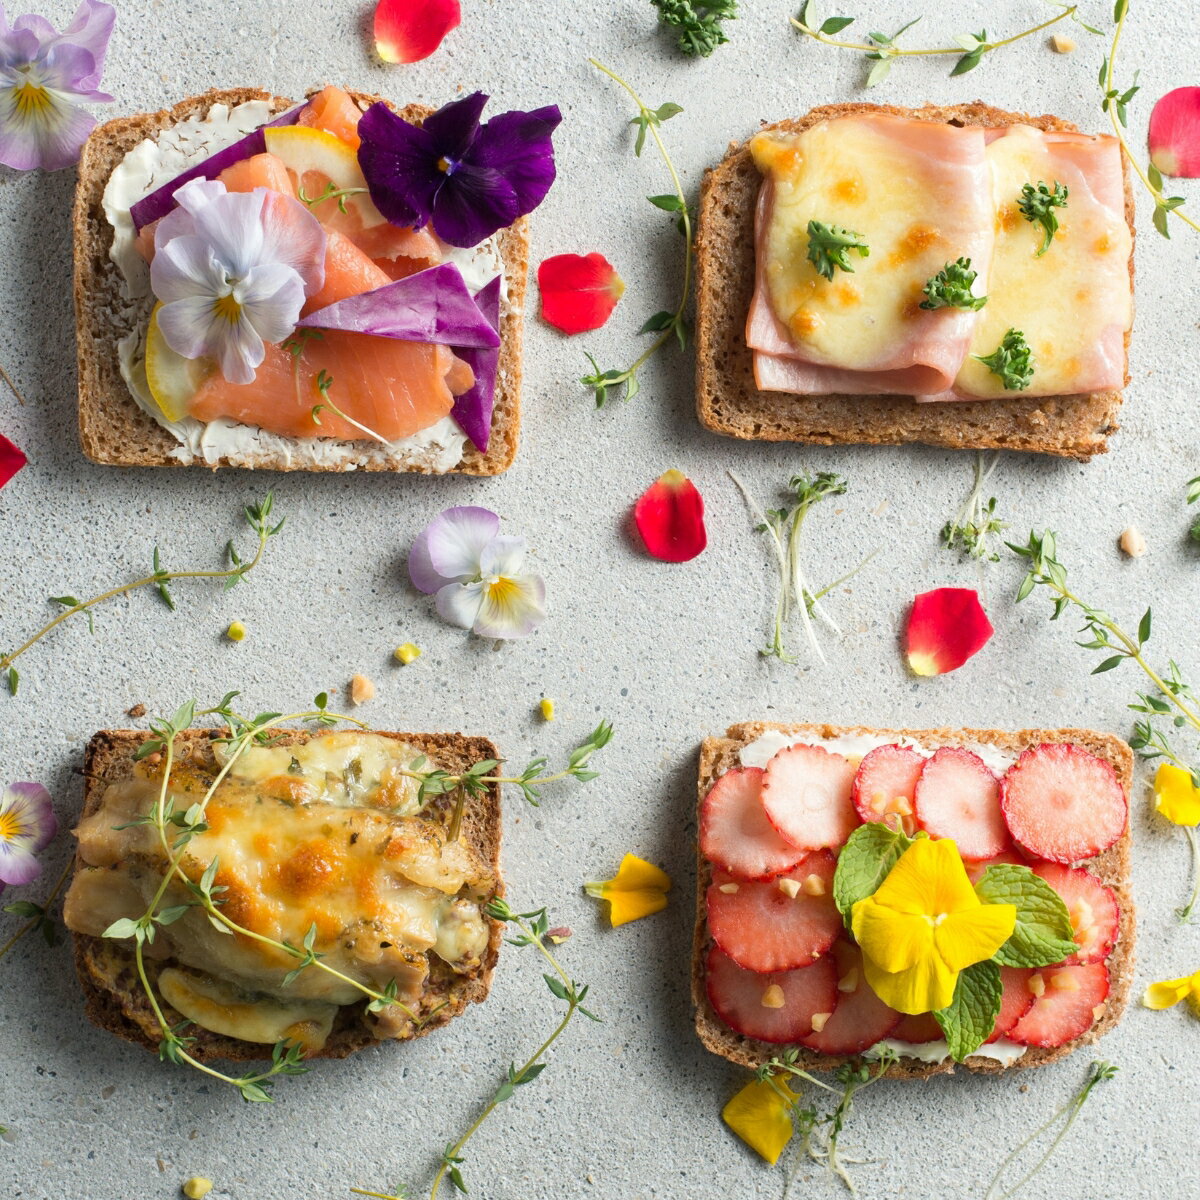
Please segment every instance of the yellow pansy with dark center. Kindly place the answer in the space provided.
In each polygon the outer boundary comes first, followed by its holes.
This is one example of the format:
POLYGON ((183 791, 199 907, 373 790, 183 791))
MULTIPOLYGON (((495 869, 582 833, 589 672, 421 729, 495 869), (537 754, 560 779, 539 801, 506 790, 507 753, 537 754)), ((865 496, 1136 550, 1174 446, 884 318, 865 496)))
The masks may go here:
POLYGON ((852 906, 852 931, 863 953, 865 978, 878 996, 895 1010, 912 1015, 944 1009, 951 1004, 960 971, 993 957, 1014 931, 1017 913, 1014 904, 984 904, 973 889, 954 841, 919 838, 905 851, 875 893, 852 906))

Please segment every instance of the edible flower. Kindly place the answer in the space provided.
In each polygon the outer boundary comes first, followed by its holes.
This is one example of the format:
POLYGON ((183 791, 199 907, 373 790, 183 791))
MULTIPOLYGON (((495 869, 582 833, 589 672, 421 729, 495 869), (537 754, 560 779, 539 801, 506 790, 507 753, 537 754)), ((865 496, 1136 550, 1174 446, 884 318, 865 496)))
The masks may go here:
POLYGON ((562 254, 544 260, 538 268, 538 281, 541 297, 543 319, 567 335, 596 330, 606 323, 625 290, 624 282, 604 256, 595 251, 586 255, 562 254))
POLYGON ((853 904, 851 930, 862 951, 866 980, 879 997, 898 1012, 913 1015, 944 1009, 952 1003, 959 972, 994 955, 1013 933, 1018 912, 1013 904, 984 904, 974 890, 954 840, 919 838, 901 856, 875 893, 853 904))
POLYGON ((1200 1017, 1200 970, 1193 975, 1151 984, 1144 991, 1142 1001, 1144 1006, 1153 1010, 1163 1010, 1171 1007, 1185 999, 1196 1016, 1200 1017))
POLYGON ((906 631, 906 654, 911 671, 920 676, 938 675, 957 669, 982 649, 993 635, 994 629, 983 609, 976 591, 962 588, 941 588, 915 596, 909 616, 906 631))
POLYGON ((667 894, 671 886, 671 879, 661 868, 631 853, 626 853, 615 877, 611 880, 585 883, 585 891, 589 896, 610 902, 610 923, 614 928, 661 911, 667 904, 667 894))
POLYGON ((175 193, 179 207, 162 219, 155 232, 155 253, 151 268, 151 287, 162 304, 157 310, 157 324, 169 346, 187 359, 216 358, 230 383, 250 383, 265 358, 265 342, 280 343, 293 332, 306 298, 319 290, 324 281, 325 232, 319 223, 298 200, 259 187, 248 193, 229 193, 221 182, 196 179, 175 193))
POLYGON ((797 1096, 786 1079, 776 1078, 772 1080, 752 1080, 730 1099, 722 1111, 722 1119, 738 1137, 770 1164, 776 1163, 794 1132, 792 1113, 797 1096))
POLYGON ((1151 160, 1155 168, 1165 176, 1192 178, 1200 177, 1200 87, 1186 86, 1173 89, 1157 101, 1151 113, 1148 131, 1148 140, 1151 160))
POLYGON ((16 782, 7 785, 0 795, 0 892, 7 885, 22 885, 32 882, 41 872, 41 866, 36 857, 53 839, 57 831, 57 823, 49 793, 41 784, 30 782, 16 782))
POLYGON ((0 489, 9 482, 27 463, 27 459, 24 453, 4 435, 0 434, 0 489))
POLYGON ((359 162, 373 202, 391 223, 420 229, 430 222, 442 240, 459 247, 472 247, 534 209, 543 201, 556 176, 551 136, 561 120, 560 109, 552 105, 531 112, 511 111, 480 124, 480 115, 489 97, 479 91, 448 104, 417 125, 404 120, 381 101, 367 109, 359 124, 359 162))
POLYGON ((1179 826, 1194 827, 1200 824, 1200 789, 1195 786, 1191 773, 1183 768, 1164 762, 1157 769, 1154 784, 1155 809, 1169 821, 1179 826))
POLYGON ((390 64, 407 64, 426 59, 435 52, 447 34, 461 23, 460 0, 379 0, 374 15, 374 39, 377 52, 383 61, 390 64))
POLYGON ((524 537, 499 535, 500 520, 496 513, 478 506, 451 507, 440 514, 417 536, 407 560, 411 582, 424 594, 436 594, 437 609, 442 618, 482 636, 499 639, 521 638, 533 632, 545 617, 545 586, 541 576, 523 573, 526 544, 524 537))
POLYGON ((10 28, 0 3, 0 163, 19 170, 58 170, 76 163, 82 146, 97 121, 77 106, 83 102, 108 103, 113 97, 97 90, 115 21, 115 8, 97 0, 82 0, 69 26, 60 34, 45 18, 35 14, 19 16, 10 28))
POLYGON ((634 509, 635 524, 648 552, 657 559, 670 562, 689 562, 705 549, 707 543, 703 498, 693 483, 680 470, 672 469, 664 473, 638 500, 634 509))

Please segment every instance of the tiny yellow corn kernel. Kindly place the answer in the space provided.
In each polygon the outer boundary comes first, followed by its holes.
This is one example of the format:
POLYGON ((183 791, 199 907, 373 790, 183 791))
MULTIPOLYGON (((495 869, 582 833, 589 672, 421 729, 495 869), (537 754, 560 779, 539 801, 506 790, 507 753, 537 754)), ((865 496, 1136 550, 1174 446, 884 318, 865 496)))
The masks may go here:
POLYGON ((821 1032, 833 1014, 831 1012, 815 1013, 811 1019, 811 1025, 813 1032, 821 1032))
POLYGON ((414 644, 410 642, 406 642, 394 651, 394 659, 403 665, 410 665, 421 655, 422 651, 414 644))
POLYGON ((243 622, 234 620, 228 627, 225 635, 229 641, 240 642, 246 637, 246 629, 243 622))
POLYGON ((781 987, 775 983, 766 988, 761 997, 761 1003, 763 1007, 774 1009, 779 1009, 785 1006, 786 1001, 784 993, 781 987))
POLYGON ((553 699, 547 698, 543 698, 540 702, 539 708, 542 719, 548 722, 555 720, 555 703, 553 699))
POLYGON ((789 897, 793 899, 797 896, 801 889, 801 885, 798 881, 785 877, 781 877, 778 881, 777 885, 780 891, 789 897))
POLYGON ((182 1186, 182 1193, 190 1200, 201 1200, 212 1191, 213 1185, 211 1180, 201 1177, 191 1177, 182 1186))

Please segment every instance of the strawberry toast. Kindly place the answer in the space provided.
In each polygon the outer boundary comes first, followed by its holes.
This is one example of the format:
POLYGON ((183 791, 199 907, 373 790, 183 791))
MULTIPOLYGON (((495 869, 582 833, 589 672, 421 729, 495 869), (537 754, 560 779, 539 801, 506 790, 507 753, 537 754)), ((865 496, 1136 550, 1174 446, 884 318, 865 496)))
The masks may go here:
POLYGON ((876 1056, 885 1048, 899 1056, 891 1073, 912 1078, 952 1071, 956 1061, 977 1072, 1044 1065, 1101 1036, 1119 1021, 1131 983, 1135 924, 1130 887, 1128 801, 1134 759, 1128 745, 1111 735, 1081 730, 885 730, 750 722, 702 745, 699 775, 699 869, 693 976, 697 1031, 708 1050, 755 1068, 787 1048, 800 1051, 799 1066, 829 1070, 855 1055, 876 1056))

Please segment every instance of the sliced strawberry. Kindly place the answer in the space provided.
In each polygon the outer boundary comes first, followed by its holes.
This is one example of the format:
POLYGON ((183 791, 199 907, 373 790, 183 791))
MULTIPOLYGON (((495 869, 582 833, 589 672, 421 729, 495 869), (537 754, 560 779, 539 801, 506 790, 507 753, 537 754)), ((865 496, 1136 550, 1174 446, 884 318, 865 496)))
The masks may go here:
POLYGON ((1066 959, 1066 964, 1083 964, 1103 961, 1112 951, 1119 937, 1120 909, 1115 893, 1084 869, 1074 869, 1051 863, 1038 863, 1031 869, 1061 896, 1070 914, 1075 938, 1081 949, 1066 959))
POLYGON ((712 938, 738 965, 756 972, 786 971, 808 966, 832 947, 843 928, 843 920, 833 900, 832 887, 836 861, 828 851, 816 851, 804 857, 795 869, 771 881, 740 881, 720 872, 707 892, 707 919, 712 938))
POLYGON ((953 839, 963 859, 985 859, 995 857, 1009 847, 1009 838, 999 806, 999 781, 977 755, 961 747, 941 747, 925 762, 915 793, 915 811, 918 822, 932 837, 953 839))
POLYGON ((915 830, 914 807, 915 788, 925 762, 924 757, 912 749, 895 745, 884 745, 873 749, 862 759, 854 780, 852 798, 856 810, 863 823, 886 822, 895 827, 898 822, 905 832, 911 833, 915 830))
POLYGON ((762 800, 763 769, 755 767, 738 767, 730 770, 720 777, 705 797, 700 810, 700 848, 703 855, 717 867, 741 879, 767 879, 789 870, 804 857, 804 851, 785 841, 767 819, 762 800))
POLYGON ((1051 743, 1029 748, 1007 772, 1001 786, 1001 811, 1014 839, 1023 850, 1053 862, 1071 864, 1095 856, 1114 844, 1126 829, 1129 803, 1111 765, 1077 746, 1064 743, 1051 743))
POLYGON ((866 981, 860 949, 848 942, 842 941, 835 945, 831 957, 836 964, 837 984, 837 1003, 832 1015, 822 1026, 799 1039, 805 1046, 826 1054, 856 1054, 892 1034, 903 1016, 880 1000, 866 981))
POLYGON ((1000 967, 1000 975, 1003 988, 1001 1006, 993 1032, 986 1042, 991 1043, 1008 1036, 1015 1025, 1028 1013, 1036 998, 1029 988, 1029 980, 1036 973, 1031 968, 1000 967))
POLYGON ((1008 850, 986 859, 974 861, 965 864, 970 881, 975 885, 989 866, 1001 864, 1031 866, 1032 864, 1013 850, 1008 850))
POLYGON ((838 974, 833 959, 825 957, 802 969, 768 974, 746 971, 715 946, 709 950, 706 966, 706 990, 712 1006, 723 1021, 739 1034, 771 1043, 794 1043, 811 1033, 813 1014, 831 1012, 836 1002, 838 974))
POLYGON ((1109 992, 1109 974, 1103 962, 1043 969, 1033 972, 1027 984, 1035 996, 1033 1005, 1008 1033, 1009 1039, 1020 1044, 1045 1048, 1058 1047, 1085 1033, 1103 1013, 1103 1007, 1109 992))
POLYGON ((776 753, 767 764, 762 786, 763 805, 770 822, 785 840, 805 850, 840 847, 859 823, 852 801, 852 793, 855 768, 845 757, 815 746, 801 744, 785 748, 776 753))
POLYGON ((943 1031, 931 1012, 915 1015, 904 1015, 890 1035, 894 1039, 910 1044, 923 1044, 940 1040, 944 1037, 943 1031))

